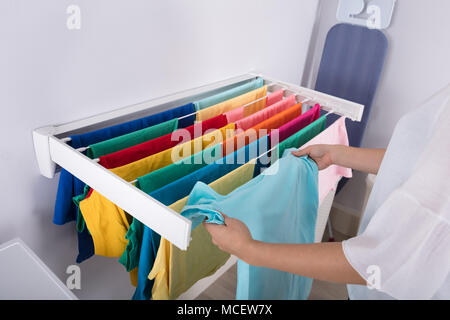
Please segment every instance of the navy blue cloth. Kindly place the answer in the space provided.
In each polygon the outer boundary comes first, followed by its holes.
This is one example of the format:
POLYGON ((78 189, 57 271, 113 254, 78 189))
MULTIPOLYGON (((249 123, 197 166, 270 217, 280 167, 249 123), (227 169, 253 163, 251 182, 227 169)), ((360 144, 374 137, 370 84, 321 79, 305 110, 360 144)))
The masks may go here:
MULTIPOLYGON (((168 206, 189 195, 195 184, 199 181, 208 184, 220 178, 243 165, 259 155, 269 150, 269 141, 268 136, 266 136, 240 149, 229 155, 163 187, 151 193, 150 196, 167 206, 168 206)), ((139 260, 138 279, 138 284, 135 292, 133 296, 133 300, 149 300, 151 297, 151 292, 153 285, 153 280, 149 280, 148 276, 153 266, 157 251, 159 247, 160 236, 151 229, 144 225, 144 229, 139 260)), ((254 171, 254 176, 260 175, 261 167, 266 163, 260 163, 268 161, 267 157, 261 157, 261 161, 257 161, 254 171)), ((135 220, 135 223, 140 223, 135 220)))
POLYGON ((92 237, 89 232, 86 226, 81 233, 77 231, 78 237, 78 244, 79 252, 77 257, 76 260, 77 263, 80 263, 94 255, 95 253, 94 245, 92 237))
MULTIPOLYGON (((190 103, 185 105, 168 110, 142 118, 105 128, 77 135, 71 136, 72 140, 72 147, 76 148, 83 147, 120 136, 126 134, 152 126, 160 123, 187 115, 195 112, 194 103, 190 103)), ((178 128, 184 128, 193 125, 195 120, 196 115, 195 114, 178 121, 178 128)))
MULTIPOLYGON (((367 124, 375 95, 381 75, 385 60, 388 46, 388 41, 385 35, 379 30, 369 29, 365 27, 346 24, 337 24, 328 32, 315 86, 315 90, 348 100, 359 103, 365 106, 362 122, 354 122, 347 119, 346 123, 350 146, 360 147, 367 124)), ((328 115, 326 127, 328 127, 337 120, 338 115, 328 115)), ((337 191, 339 191, 345 183, 346 179, 342 179, 337 191)))
MULTIPOLYGON (((184 116, 196 112, 193 103, 189 104, 142 118, 90 132, 71 136, 71 146, 76 149, 113 138, 154 125, 176 118, 184 116)), ((57 194, 53 222, 56 224, 61 225, 77 219, 77 209, 72 200, 73 197, 83 193, 85 184, 63 168, 61 170, 57 194)), ((78 243, 83 245, 79 249, 79 254, 77 261, 82 261, 91 255, 93 245, 91 236, 87 233, 79 233, 79 237, 85 237, 78 243)), ((184 128, 193 124, 195 119, 195 115, 179 120, 179 128, 184 128)))

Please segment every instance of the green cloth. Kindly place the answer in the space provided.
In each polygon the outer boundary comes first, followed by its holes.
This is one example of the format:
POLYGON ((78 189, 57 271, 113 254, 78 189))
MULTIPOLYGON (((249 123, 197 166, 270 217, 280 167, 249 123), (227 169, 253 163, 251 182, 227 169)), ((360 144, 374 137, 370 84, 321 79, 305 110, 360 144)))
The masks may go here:
MULTIPOLYGON (((222 158, 222 145, 219 144, 204 150, 170 165, 159 169, 137 179, 136 187, 148 194, 195 171, 200 169, 213 162, 222 158)), ((129 240, 124 252, 118 262, 125 266, 126 270, 130 271, 138 266, 139 260, 140 245, 143 236, 144 228, 143 224, 138 220, 134 218, 126 235, 126 239, 129 240)))
MULTIPOLYGON (((188 160, 191 165, 179 165, 183 160, 150 173, 138 179, 136 186, 148 194, 161 188, 168 184, 181 178, 207 165, 198 159, 203 159, 204 153, 211 154, 216 160, 220 158, 221 152, 221 148, 217 150, 217 159, 212 151, 216 146, 210 148, 191 156, 188 160), (199 164, 196 164, 195 158, 199 164)), ((138 219, 134 219, 127 233, 126 237, 129 241, 125 250, 119 261, 129 272, 139 265, 139 253, 144 230, 144 226, 138 219)), ((298 148, 305 144, 325 129, 326 119, 326 115, 317 120, 280 143, 275 151, 278 150, 279 154, 283 154, 286 149, 294 148, 298 148)))
POLYGON ((129 272, 138 267, 139 261, 141 242, 143 237, 144 229, 144 225, 140 221, 133 217, 133 221, 130 225, 125 237, 129 241, 124 252, 120 258, 118 262, 125 267, 127 272, 129 272))
POLYGON ((90 145, 87 151, 87 156, 93 159, 125 149, 145 142, 162 136, 174 132, 178 127, 178 119, 176 118, 149 127, 123 135, 104 141, 90 145))
MULTIPOLYGON (((133 146, 159 137, 174 132, 178 127, 178 120, 177 118, 136 131, 91 145, 87 152, 87 156, 92 159, 101 157, 101 156, 116 152, 133 146)), ((73 201, 77 209, 77 220, 76 225, 77 231, 81 233, 85 228, 85 222, 79 208, 79 203, 87 197, 90 187, 86 185, 82 194, 73 197, 73 201)))
POLYGON ((209 107, 244 94, 262 87, 265 84, 262 78, 258 77, 258 78, 242 85, 233 88, 205 98, 198 101, 194 102, 195 109, 198 111, 209 107))
POLYGON ((312 123, 280 143, 275 151, 278 150, 278 155, 283 155, 286 149, 295 148, 299 148, 315 137, 325 129, 326 120, 326 116, 322 116, 322 117, 312 123))
POLYGON ((73 201, 77 209, 77 216, 76 227, 78 232, 80 233, 84 231, 85 227, 85 222, 83 217, 80 211, 79 206, 80 202, 85 199, 85 198, 89 192, 90 188, 89 186, 85 185, 83 192, 83 193, 77 196, 73 197, 73 201))
POLYGON ((210 163, 222 158, 222 145, 219 144, 204 150, 170 165, 149 173, 149 174, 137 178, 136 188, 137 187, 148 194, 162 187, 187 175, 202 168, 210 163), (210 160, 205 158, 211 156, 210 160))

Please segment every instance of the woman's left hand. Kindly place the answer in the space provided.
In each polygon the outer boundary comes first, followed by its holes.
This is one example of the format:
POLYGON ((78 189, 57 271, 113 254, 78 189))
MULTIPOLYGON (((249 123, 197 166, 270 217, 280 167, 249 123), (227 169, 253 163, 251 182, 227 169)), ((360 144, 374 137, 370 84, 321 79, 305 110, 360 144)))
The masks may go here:
POLYGON ((244 255, 246 254, 246 250, 253 241, 251 234, 249 230, 245 224, 239 220, 231 218, 223 214, 225 225, 220 225, 208 223, 203 222, 203 224, 208 231, 211 235, 213 243, 219 247, 222 250, 238 257, 244 260, 244 255))

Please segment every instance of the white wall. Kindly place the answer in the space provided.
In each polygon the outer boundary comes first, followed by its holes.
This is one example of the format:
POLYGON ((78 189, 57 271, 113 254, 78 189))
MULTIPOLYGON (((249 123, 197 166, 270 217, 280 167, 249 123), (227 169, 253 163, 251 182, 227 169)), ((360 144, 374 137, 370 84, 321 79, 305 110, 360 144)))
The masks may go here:
MULTIPOLYGON (((422 102, 450 82, 450 20, 448 16, 450 9, 450 0, 398 0, 391 26, 385 32, 389 42, 389 47, 385 66, 374 102, 363 143, 363 147, 386 147, 394 130, 395 125, 401 116, 413 109, 419 107, 422 102)), ((315 47, 310 54, 312 70, 307 70, 306 78, 310 80, 307 85, 314 87, 315 80, 326 35, 330 28, 337 23, 336 12, 338 0, 321 0, 315 47)), ((354 179, 348 183, 335 200, 340 203, 354 209, 359 210, 362 206, 364 191, 364 175, 356 172, 354 179)))
MULTIPOLYGON (((67 266, 74 263, 77 249, 74 223, 59 227, 51 223, 58 179, 48 180, 39 175, 31 138, 31 130, 40 126, 67 122, 188 88, 223 79, 255 69, 290 82, 300 83, 317 5, 317 0, 201 0, 127 1, 105 0, 42 0, 38 1, 2 0, 0 4, 0 104, 3 114, 0 129, 0 177, 2 184, 0 226, 0 243, 15 237, 21 237, 65 283, 67 266), (78 4, 81 9, 81 30, 69 31, 66 27, 66 9, 69 4, 78 4)), ((74 293, 81 298, 130 298, 133 291, 126 272, 116 259, 94 257, 80 265, 82 274, 82 290, 74 293)))

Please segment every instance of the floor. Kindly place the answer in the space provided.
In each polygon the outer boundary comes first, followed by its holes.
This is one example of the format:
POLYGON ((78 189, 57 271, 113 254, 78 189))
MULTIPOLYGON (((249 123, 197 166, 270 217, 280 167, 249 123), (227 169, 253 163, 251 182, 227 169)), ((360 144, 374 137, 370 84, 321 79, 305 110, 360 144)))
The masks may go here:
MULTIPOLYGON (((235 298, 237 275, 237 267, 235 265, 226 272, 213 284, 205 290, 202 294, 197 297, 197 300, 234 300, 235 298)), ((314 280, 309 298, 309 300, 348 300, 348 295, 347 290, 345 285, 332 283, 316 280, 314 280)), ((334 237, 336 241, 341 241, 349 238, 335 231, 334 232, 334 237)), ((323 240, 324 242, 328 241, 328 232, 325 232, 323 240)))

